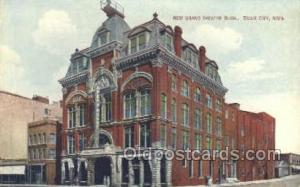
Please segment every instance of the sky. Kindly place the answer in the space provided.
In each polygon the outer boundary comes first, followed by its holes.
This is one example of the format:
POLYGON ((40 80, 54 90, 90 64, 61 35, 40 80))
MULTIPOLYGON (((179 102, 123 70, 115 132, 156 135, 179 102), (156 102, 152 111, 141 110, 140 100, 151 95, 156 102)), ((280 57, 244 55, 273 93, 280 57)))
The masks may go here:
MULTIPOLYGON (((226 95, 226 102, 237 102, 241 104, 241 109, 256 112, 265 111, 276 118, 276 147, 283 152, 291 152, 300 153, 300 52, 300 0, 270 0, 262 1, 258 0, 244 1, 232 0, 228 1, 214 0, 191 0, 187 1, 173 0, 117 0, 124 8, 125 19, 131 28, 152 19, 154 11, 158 13, 158 18, 166 24, 171 26, 180 25, 183 30, 183 38, 197 46, 204 45, 207 51, 207 56, 218 63, 223 85, 229 89, 226 95), (185 20, 186 16, 195 16, 203 18, 203 16, 234 16, 239 20, 185 20), (269 16, 270 20, 244 20, 244 16, 269 16), (278 21, 272 20, 273 16, 282 16, 284 20, 278 21), (173 19, 179 16, 183 16, 183 20, 173 19)), ((93 34, 106 18, 105 14, 101 11, 99 0, 49 0, 45 1, 35 0, 0 0, 0 89, 30 97, 34 94, 48 96, 52 101, 61 99, 61 87, 58 82, 66 73, 71 53, 77 48, 82 49, 90 46, 93 34)))

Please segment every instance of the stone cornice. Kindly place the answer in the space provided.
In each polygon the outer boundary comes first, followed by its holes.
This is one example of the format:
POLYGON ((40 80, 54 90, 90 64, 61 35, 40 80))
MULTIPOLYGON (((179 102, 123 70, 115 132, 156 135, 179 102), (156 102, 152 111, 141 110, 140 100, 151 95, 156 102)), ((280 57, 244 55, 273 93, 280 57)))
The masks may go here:
POLYGON ((159 45, 155 45, 155 46, 122 58, 116 60, 116 68, 120 71, 135 67, 144 64, 152 62, 153 65, 158 66, 164 63, 179 71, 192 79, 220 96, 224 96, 228 89, 223 86, 212 79, 203 73, 193 68, 179 58, 169 52, 163 47, 159 45))
POLYGON ((109 52, 116 48, 121 46, 122 44, 121 42, 117 41, 114 41, 110 42, 106 44, 104 44, 104 45, 94 49, 91 49, 87 52, 90 57, 93 58, 109 52))
POLYGON ((88 80, 89 72, 88 70, 84 71, 83 71, 77 74, 67 77, 64 78, 59 80, 59 82, 64 88, 67 87, 73 86, 74 84, 83 83, 81 82, 86 82, 88 80))

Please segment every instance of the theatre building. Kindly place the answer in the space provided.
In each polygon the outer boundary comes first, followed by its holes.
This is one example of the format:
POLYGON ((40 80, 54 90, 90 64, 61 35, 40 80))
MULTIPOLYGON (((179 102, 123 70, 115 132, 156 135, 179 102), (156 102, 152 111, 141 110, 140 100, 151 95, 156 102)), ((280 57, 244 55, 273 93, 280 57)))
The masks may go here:
POLYGON ((179 150, 194 149, 224 149, 224 97, 227 90, 223 85, 219 76, 217 63, 206 56, 206 49, 202 46, 196 46, 182 38, 182 29, 178 26, 172 27, 161 22, 156 12, 148 22, 132 27, 126 23, 122 6, 112 1, 101 1, 101 7, 108 17, 96 31, 88 48, 81 50, 76 49, 70 59, 70 65, 64 78, 59 81, 63 88, 63 111, 61 168, 62 174, 61 183, 68 184, 88 185, 99 184, 118 186, 173 186, 206 184, 209 177, 215 184, 224 181, 227 163, 219 160, 212 161, 168 160, 165 154, 167 149, 179 150), (152 159, 148 160, 138 155, 131 161, 122 153, 126 147, 139 147, 143 149, 151 147, 152 159), (158 152, 162 152, 162 156, 159 156, 158 152))

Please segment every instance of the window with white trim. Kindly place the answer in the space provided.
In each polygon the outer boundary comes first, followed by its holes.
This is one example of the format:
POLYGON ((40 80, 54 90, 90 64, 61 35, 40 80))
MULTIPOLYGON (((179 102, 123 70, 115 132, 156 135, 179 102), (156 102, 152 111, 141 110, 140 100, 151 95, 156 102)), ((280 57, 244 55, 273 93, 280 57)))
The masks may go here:
POLYGON ((201 114, 202 114, 200 110, 201 109, 196 109, 194 115, 194 125, 196 129, 201 129, 201 119, 202 121, 201 114))
POLYGON ((129 93, 124 96, 125 100, 125 118, 129 119, 135 117, 136 115, 136 99, 135 92, 130 92, 132 93, 129 93))
POLYGON ((166 126, 165 125, 161 125, 160 128, 160 139, 161 147, 166 147, 166 126))
POLYGON ((150 90, 142 90, 141 93, 141 116, 146 116, 151 114, 151 99, 150 90))
POLYGON ((80 151, 84 150, 85 146, 85 137, 84 133, 81 133, 79 137, 79 149, 80 151))
POLYGON ((210 95, 208 93, 206 96, 206 105, 208 108, 212 108, 212 99, 210 95))
POLYGON ((176 128, 173 128, 172 131, 172 148, 175 149, 176 149, 177 139, 177 137, 176 128))
POLYGON ((182 84, 181 95, 185 96, 186 97, 190 96, 189 95, 189 86, 187 81, 185 80, 183 80, 182 84))
POLYGON ((195 91, 194 95, 194 99, 196 102, 200 102, 201 100, 201 95, 200 88, 196 88, 195 91))
POLYGON ((217 117, 216 122, 216 135, 219 137, 223 136, 222 135, 222 121, 220 117, 217 117))
POLYGON ((200 134, 195 134, 195 148, 196 150, 200 150, 201 149, 202 139, 200 134))
POLYGON ((74 154, 75 152, 75 140, 73 135, 68 135, 68 139, 67 137, 68 141, 68 154, 74 154))
POLYGON ((210 113, 207 113, 206 116, 206 129, 207 133, 211 134, 212 132, 212 117, 210 113))
POLYGON ((145 148, 150 147, 151 147, 151 131, 150 124, 148 123, 144 123, 142 124, 141 125, 141 133, 140 142, 140 146, 145 148))
POLYGON ((69 127, 69 128, 73 128, 76 127, 76 110, 75 105, 73 105, 69 107, 68 110, 69 127))
POLYGON ((79 126, 81 127, 85 125, 85 121, 86 109, 86 104, 80 104, 79 107, 79 126))
POLYGON ((174 123, 177 121, 177 110, 176 101, 174 97, 172 100, 171 106, 172 120, 174 123))
POLYGON ((171 80, 171 87, 172 91, 176 91, 177 89, 177 77, 173 74, 172 73, 171 80))
POLYGON ((130 38, 130 51, 129 53, 131 54, 146 48, 147 44, 147 33, 145 32, 143 32, 139 34, 130 38))
POLYGON ((126 127, 125 130, 125 147, 132 147, 136 146, 134 144, 134 127, 132 126, 130 127, 126 127))
POLYGON ((182 107, 182 124, 185 126, 189 126, 189 108, 187 104, 183 104, 182 107))

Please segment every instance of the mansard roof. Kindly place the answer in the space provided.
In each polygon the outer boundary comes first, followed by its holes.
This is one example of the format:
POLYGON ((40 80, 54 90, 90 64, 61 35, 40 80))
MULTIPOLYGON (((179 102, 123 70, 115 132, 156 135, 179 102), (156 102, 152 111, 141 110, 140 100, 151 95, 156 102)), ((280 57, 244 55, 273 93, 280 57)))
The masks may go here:
MULTIPOLYGON (((174 50, 174 44, 173 42, 171 51, 167 50, 165 44, 165 33, 169 34, 172 37, 174 37, 174 32, 171 26, 167 25, 162 22, 157 18, 157 14, 154 14, 152 19, 142 24, 136 26, 131 29, 124 19, 116 14, 109 17, 104 21, 102 25, 98 28, 93 37, 92 42, 90 47, 84 50, 78 51, 71 56, 71 61, 81 57, 86 57, 89 59, 111 51, 116 48, 120 51, 120 56, 116 63, 126 60, 129 58, 135 58, 136 55, 129 54, 129 44, 130 38, 142 32, 146 31, 148 36, 147 46, 143 49, 134 53, 147 53, 147 50, 151 50, 155 48, 159 49, 171 54, 170 56, 174 58, 179 58, 180 62, 184 64, 188 68, 190 68, 194 71, 202 73, 209 79, 211 78, 197 68, 192 66, 193 65, 183 60, 184 56, 183 53, 181 58, 176 56, 174 50), (103 44, 99 44, 99 35, 105 32, 109 32, 109 38, 107 43, 103 44)), ((70 85, 76 77, 76 74, 81 75, 80 77, 87 77, 88 69, 84 69, 79 71, 74 72, 74 63, 71 63, 65 78, 61 79, 60 82, 65 85, 70 85)), ((194 44, 189 42, 182 38, 181 43, 182 50, 184 51, 185 47, 191 49, 197 56, 197 67, 198 65, 198 59, 199 52, 194 44)), ((210 64, 218 70, 218 66, 215 61, 211 60, 206 57, 205 64, 210 64)), ((223 87, 220 76, 216 75, 218 76, 217 80, 213 80, 216 84, 221 86, 223 91, 228 90, 223 87)), ((84 79, 77 77, 77 79, 82 81, 84 79)), ((123 65, 120 65, 119 68, 122 69, 123 65)))

